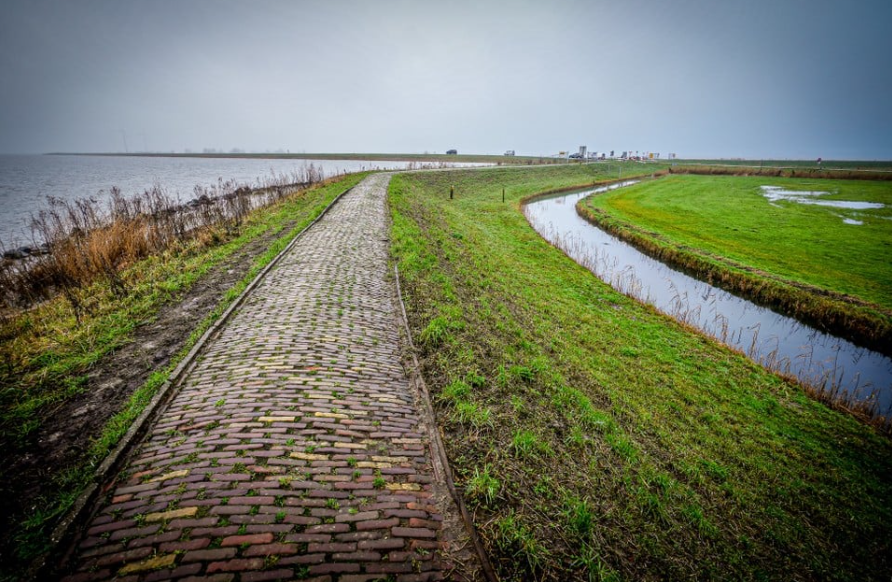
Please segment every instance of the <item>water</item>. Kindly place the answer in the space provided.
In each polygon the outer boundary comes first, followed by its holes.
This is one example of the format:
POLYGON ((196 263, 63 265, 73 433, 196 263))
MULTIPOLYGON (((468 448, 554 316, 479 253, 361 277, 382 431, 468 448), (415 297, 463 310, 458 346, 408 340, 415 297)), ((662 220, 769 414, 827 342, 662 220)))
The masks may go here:
MULTIPOLYGON (((7 249, 32 242, 30 219, 45 203, 47 195, 68 200, 93 197, 101 200, 112 187, 118 187, 126 196, 139 194, 157 184, 184 202, 192 198, 195 186, 210 186, 220 181, 234 180, 241 184, 256 185, 262 180, 277 175, 289 176, 310 164, 323 170, 326 176, 372 169, 405 169, 411 162, 385 161, 213 158, 116 157, 99 156, 0 156, 0 240, 7 249)), ((453 164, 464 166, 483 165, 487 164, 453 164)))
POLYGON ((662 312, 672 316, 741 351, 770 369, 795 376, 802 382, 818 388, 844 390, 858 400, 875 399, 879 412, 884 413, 892 409, 892 359, 876 352, 858 347, 847 341, 824 333, 670 268, 582 219, 575 211, 575 203, 591 194, 635 183, 631 181, 616 185, 540 199, 526 205, 524 211, 532 226, 544 237, 619 291, 652 305, 662 312))

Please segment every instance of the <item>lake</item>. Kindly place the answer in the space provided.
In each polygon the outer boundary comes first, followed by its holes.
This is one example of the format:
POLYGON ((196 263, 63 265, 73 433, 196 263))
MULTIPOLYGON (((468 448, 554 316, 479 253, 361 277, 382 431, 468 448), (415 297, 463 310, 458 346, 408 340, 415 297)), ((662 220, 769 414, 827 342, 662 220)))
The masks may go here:
MULTIPOLYGON (((196 186, 208 187, 222 180, 253 186, 274 175, 290 175, 310 165, 322 169, 326 177, 339 174, 374 169, 406 169, 411 162, 388 161, 222 158, 44 155, 2 155, 0 161, 0 241, 5 249, 31 243, 30 219, 45 203, 48 196, 66 199, 91 198, 102 199, 113 186, 119 188, 125 196, 136 195, 157 185, 184 202, 194 197, 193 192, 196 186)), ((449 164, 453 166, 474 166, 487 164, 449 164)))

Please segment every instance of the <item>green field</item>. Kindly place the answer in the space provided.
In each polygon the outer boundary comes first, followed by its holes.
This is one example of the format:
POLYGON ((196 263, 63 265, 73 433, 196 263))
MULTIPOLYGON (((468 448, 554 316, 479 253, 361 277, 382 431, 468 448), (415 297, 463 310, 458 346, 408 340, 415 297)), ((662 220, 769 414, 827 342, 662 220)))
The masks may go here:
POLYGON ((520 200, 535 193, 608 178, 602 166, 435 172, 394 176, 390 187, 393 223, 392 252, 399 266, 410 322, 456 479, 495 567, 504 580, 567 580, 670 579, 887 580, 892 572, 892 443, 871 429, 810 399, 803 392, 742 357, 612 290, 538 236, 520 213, 520 200))
POLYGON ((892 162, 888 161, 829 160, 824 160, 819 165, 816 160, 778 160, 774 159, 760 160, 751 159, 723 160, 703 160, 687 159, 685 160, 678 160, 674 163, 682 166, 687 165, 693 165, 772 168, 799 168, 857 170, 892 171, 892 162))
MULTIPOLYGON (((696 271, 717 267, 728 272, 747 276, 759 292, 761 282, 780 284, 778 293, 807 291, 811 297, 791 297, 788 303, 794 317, 805 311, 806 318, 822 323, 825 312, 836 309, 862 315, 862 324, 874 332, 889 328, 892 317, 892 269, 888 260, 892 244, 892 183, 855 180, 811 180, 759 177, 674 175, 589 198, 583 205, 594 212, 595 221, 652 254, 696 271), (784 200, 769 201, 761 187, 774 186, 793 191, 822 191, 830 194, 810 197, 831 201, 874 202, 884 204, 885 208, 861 210, 833 208, 784 200), (863 222, 849 225, 844 219, 863 222)), ((880 334, 879 339, 885 342, 889 337, 880 334)))

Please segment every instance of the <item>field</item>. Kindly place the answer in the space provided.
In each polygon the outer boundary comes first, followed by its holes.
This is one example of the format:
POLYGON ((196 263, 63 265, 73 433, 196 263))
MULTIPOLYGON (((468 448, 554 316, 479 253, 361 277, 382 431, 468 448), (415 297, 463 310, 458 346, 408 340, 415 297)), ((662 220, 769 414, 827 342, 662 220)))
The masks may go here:
POLYGON ((696 273, 702 278, 723 282, 730 291, 739 292, 824 328, 832 329, 869 346, 892 344, 892 273, 888 260, 892 230, 892 183, 855 180, 811 180, 757 177, 674 175, 590 198, 584 204, 586 216, 649 253, 696 273), (763 186, 778 187, 794 192, 816 190, 830 193, 820 200, 881 203, 884 208, 855 210, 828 207, 783 200, 771 201, 764 195, 763 186), (862 222, 849 225, 844 220, 862 222))
MULTIPOLYGON (((617 293, 541 239, 526 222, 519 208, 522 199, 537 193, 612 178, 603 166, 436 172, 395 176, 391 184, 392 252, 399 267, 410 323, 456 479, 497 571, 505 580, 713 579, 882 580, 892 575, 892 480, 892 443, 869 428, 812 400, 800 390, 714 342, 617 293)), ((632 164, 623 168, 623 178, 635 172, 632 164)))
POLYGON ((892 164, 888 161, 824 160, 819 165, 816 160, 781 160, 771 159, 763 160, 745 159, 733 160, 729 159, 705 160, 685 159, 687 160, 677 160, 678 165, 694 165, 715 166, 777 168, 824 169, 892 171, 892 164))

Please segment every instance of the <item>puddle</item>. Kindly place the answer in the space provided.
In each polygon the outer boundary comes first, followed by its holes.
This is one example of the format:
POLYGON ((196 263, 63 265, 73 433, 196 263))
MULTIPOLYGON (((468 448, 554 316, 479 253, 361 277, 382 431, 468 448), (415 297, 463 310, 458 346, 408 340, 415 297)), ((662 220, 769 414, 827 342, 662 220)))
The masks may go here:
POLYGON ((811 191, 789 190, 776 186, 761 185, 763 196, 773 203, 781 200, 795 203, 834 208, 857 210, 882 209, 885 205, 880 203, 857 201, 823 200, 817 197, 833 194, 831 192, 823 191, 811 191))
MULTIPOLYGON (((591 194, 635 183, 631 181, 622 184, 561 195, 531 202, 524 207, 524 213, 535 230, 577 262, 619 291, 635 298, 747 354, 751 359, 772 370, 797 377, 801 381, 818 389, 853 395, 855 400, 872 400, 881 414, 892 409, 892 359, 812 328, 792 318, 781 315, 673 269, 585 221, 575 211, 575 203, 591 194)), ((795 192, 796 197, 818 196, 826 192, 807 194, 795 192)))

